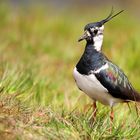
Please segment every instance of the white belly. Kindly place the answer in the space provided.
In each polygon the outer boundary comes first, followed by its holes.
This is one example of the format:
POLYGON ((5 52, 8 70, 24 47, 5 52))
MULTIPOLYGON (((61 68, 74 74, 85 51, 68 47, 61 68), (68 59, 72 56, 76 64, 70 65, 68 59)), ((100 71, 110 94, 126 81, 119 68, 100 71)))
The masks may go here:
POLYGON ((73 75, 75 80, 78 87, 91 98, 94 100, 96 100, 100 102, 105 105, 109 105, 112 106, 117 103, 120 102, 122 102, 122 100, 117 98, 115 98, 109 94, 107 89, 101 85, 101 84, 93 74, 88 75, 88 76, 80 74, 77 70, 76 67, 73 72, 73 75))

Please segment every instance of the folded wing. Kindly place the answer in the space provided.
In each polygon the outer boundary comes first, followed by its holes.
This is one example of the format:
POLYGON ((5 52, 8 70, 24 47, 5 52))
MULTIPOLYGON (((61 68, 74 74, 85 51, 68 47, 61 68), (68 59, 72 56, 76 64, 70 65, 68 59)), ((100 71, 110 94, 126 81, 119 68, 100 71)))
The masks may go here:
POLYGON ((116 98, 121 98, 119 99, 127 100, 140 101, 140 94, 137 93, 132 86, 127 77, 119 67, 113 64, 109 61, 107 61, 108 66, 109 67, 103 70, 101 69, 99 72, 95 73, 96 78, 97 78, 104 87, 107 88, 107 89, 112 96, 116 98))

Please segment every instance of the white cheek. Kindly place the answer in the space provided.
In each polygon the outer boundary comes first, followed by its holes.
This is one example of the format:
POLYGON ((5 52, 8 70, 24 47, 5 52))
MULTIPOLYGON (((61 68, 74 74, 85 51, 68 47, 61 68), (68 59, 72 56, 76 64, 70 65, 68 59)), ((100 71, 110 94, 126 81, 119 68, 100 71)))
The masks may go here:
POLYGON ((103 25, 99 28, 98 33, 99 37, 101 33, 102 35, 104 31, 104 25, 103 25))
POLYGON ((102 31, 104 30, 104 26, 103 24, 100 28, 101 32, 102 31))
POLYGON ((101 50, 103 39, 103 35, 98 35, 100 36, 97 36, 93 38, 94 40, 94 45, 96 50, 99 51, 101 50))
POLYGON ((87 35, 90 36, 91 36, 89 32, 90 31, 86 31, 87 35))
POLYGON ((97 28, 91 28, 91 31, 94 32, 94 30, 97 28))

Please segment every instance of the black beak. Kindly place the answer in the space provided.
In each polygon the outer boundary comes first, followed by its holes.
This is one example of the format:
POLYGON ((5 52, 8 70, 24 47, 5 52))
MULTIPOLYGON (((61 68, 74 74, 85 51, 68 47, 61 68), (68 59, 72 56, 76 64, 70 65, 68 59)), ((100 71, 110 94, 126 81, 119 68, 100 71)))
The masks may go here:
POLYGON ((89 37, 88 32, 86 30, 83 35, 78 39, 78 43, 79 42, 89 37))
POLYGON ((124 11, 125 10, 122 10, 119 12, 113 15, 114 11, 113 10, 113 6, 112 9, 108 17, 101 21, 100 21, 102 25, 109 21, 124 11))

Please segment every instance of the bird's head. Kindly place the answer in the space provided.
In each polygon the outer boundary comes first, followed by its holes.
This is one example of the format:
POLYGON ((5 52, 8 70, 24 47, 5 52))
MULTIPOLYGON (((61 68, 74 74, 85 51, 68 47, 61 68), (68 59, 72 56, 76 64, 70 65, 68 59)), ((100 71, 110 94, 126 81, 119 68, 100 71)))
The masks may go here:
POLYGON ((86 40, 88 44, 89 43, 90 43, 94 44, 95 48, 96 49, 100 51, 101 50, 101 46, 102 44, 103 38, 104 24, 111 20, 111 19, 115 17, 121 13, 123 12, 123 10, 113 15, 114 11, 113 13, 113 7, 108 17, 98 22, 90 23, 85 26, 84 30, 84 34, 80 37, 78 41, 81 42, 79 41, 86 40))

